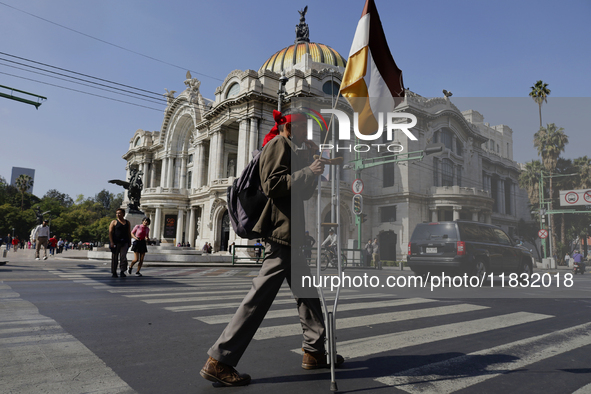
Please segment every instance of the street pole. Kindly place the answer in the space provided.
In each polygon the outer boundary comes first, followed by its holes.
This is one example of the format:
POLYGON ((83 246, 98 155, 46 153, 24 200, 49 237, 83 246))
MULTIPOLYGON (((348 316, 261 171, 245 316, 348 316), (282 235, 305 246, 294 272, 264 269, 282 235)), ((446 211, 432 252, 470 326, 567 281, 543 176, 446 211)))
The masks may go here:
POLYGON ((282 71, 281 77, 279 78, 280 86, 278 92, 278 111, 281 112, 282 110, 282 103, 285 97, 286 93, 285 86, 288 80, 288 78, 286 77, 284 72, 282 71))
MULTIPOLYGON (((540 228, 543 229, 545 228, 545 208, 543 208, 543 203, 544 205, 543 198, 544 194, 543 193, 543 170, 540 170, 540 185, 539 189, 540 217, 540 228)), ((546 243, 546 239, 542 237, 541 241, 541 245, 543 250, 543 259, 547 258, 546 243)))

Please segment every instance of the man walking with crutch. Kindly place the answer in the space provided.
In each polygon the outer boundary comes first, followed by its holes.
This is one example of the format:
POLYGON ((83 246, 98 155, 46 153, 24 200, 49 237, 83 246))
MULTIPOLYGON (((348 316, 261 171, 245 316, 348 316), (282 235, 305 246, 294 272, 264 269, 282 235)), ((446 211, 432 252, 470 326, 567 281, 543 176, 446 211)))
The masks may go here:
MULTIPOLYGON (((316 188, 317 176, 323 173, 324 166, 320 160, 315 160, 308 166, 301 152, 296 148, 306 141, 306 123, 304 114, 283 115, 278 111, 273 111, 276 125, 266 137, 260 159, 260 177, 263 190, 269 199, 265 208, 254 230, 262 235, 267 243, 267 249, 259 275, 253 281, 253 285, 230 322, 217 341, 208 351, 209 358, 199 374, 206 379, 228 386, 241 386, 249 384, 252 378, 246 374, 240 374, 234 369, 255 334, 283 283, 286 278, 291 288, 292 254, 300 261, 294 261, 294 265, 301 264, 307 267, 301 249, 291 245, 303 245, 304 233, 304 201, 312 196, 316 188), (301 234, 292 233, 292 229, 301 229, 301 234)), ((329 366, 325 352, 325 328, 321 305, 318 298, 307 298, 295 297, 302 326, 304 339, 302 345, 304 352, 302 367, 306 369, 325 368, 329 366)), ((337 359, 338 364, 344 362, 340 355, 337 359)), ((309 141, 310 147, 314 144, 309 141)))

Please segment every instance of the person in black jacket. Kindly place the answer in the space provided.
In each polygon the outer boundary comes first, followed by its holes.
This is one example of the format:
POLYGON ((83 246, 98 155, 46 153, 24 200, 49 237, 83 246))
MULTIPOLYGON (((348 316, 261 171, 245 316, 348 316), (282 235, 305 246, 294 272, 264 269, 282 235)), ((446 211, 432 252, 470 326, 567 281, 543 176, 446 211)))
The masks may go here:
POLYGON ((117 272, 118 265, 120 267, 120 276, 125 277, 128 263, 127 258, 127 252, 129 248, 131 240, 131 230, 129 221, 124 219, 125 211, 120 208, 116 212, 116 219, 112 221, 109 227, 109 233, 110 247, 112 254, 111 267, 112 277, 118 277, 117 272))

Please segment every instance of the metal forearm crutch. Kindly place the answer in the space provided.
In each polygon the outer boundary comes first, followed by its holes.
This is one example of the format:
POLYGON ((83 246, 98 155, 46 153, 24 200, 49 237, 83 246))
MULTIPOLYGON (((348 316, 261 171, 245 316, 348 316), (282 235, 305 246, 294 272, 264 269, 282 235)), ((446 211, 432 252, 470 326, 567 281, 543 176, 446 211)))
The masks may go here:
MULTIPOLYGON (((336 348, 336 313, 340 291, 340 285, 337 289, 332 312, 329 311, 323 291, 320 273, 321 269, 321 259, 322 251, 321 234, 322 222, 321 218, 322 212, 321 196, 322 192, 322 175, 319 175, 318 180, 317 215, 318 220, 317 225, 317 238, 319 241, 317 244, 317 256, 316 275, 319 286, 317 287, 323 308, 327 331, 328 353, 328 360, 330 364, 331 378, 330 390, 334 392, 338 391, 335 375, 335 368, 337 355, 336 348)), ((336 224, 337 230, 337 273, 339 278, 342 278, 342 262, 340 236, 340 221, 339 186, 338 181, 340 178, 340 168, 337 166, 335 171, 336 175, 332 177, 331 182, 333 187, 334 193, 331 197, 331 210, 336 211, 335 223, 331 223, 331 225, 336 224), (336 181, 336 189, 334 186, 336 181)))

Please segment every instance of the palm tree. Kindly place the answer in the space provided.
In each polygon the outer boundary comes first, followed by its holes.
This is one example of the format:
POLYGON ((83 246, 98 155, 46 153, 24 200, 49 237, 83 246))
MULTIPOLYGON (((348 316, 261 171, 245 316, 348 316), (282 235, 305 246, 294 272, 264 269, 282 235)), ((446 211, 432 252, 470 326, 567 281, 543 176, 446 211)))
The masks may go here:
POLYGON ((21 202, 21 211, 23 211, 24 205, 24 193, 30 189, 33 185, 33 181, 31 177, 30 176, 25 174, 21 174, 15 181, 16 188, 18 189, 21 194, 22 197, 21 202))
POLYGON ((542 82, 542 80, 538 80, 534 86, 532 86, 529 95, 539 106, 540 129, 542 126, 542 119, 541 108, 543 103, 546 102, 547 104, 547 97, 551 91, 547 88, 548 84, 542 82))
POLYGON ((521 188, 526 190, 528 194, 529 200, 532 207, 538 206, 539 202, 539 187, 540 173, 542 166, 539 160, 533 160, 526 163, 524 168, 521 173, 518 180, 521 188))
MULTIPOLYGON (((534 145, 537 149, 540 157, 541 155, 544 168, 551 174, 555 171, 560 153, 564 152, 565 147, 568 142, 568 137, 564 132, 563 128, 558 129, 554 123, 549 123, 546 128, 542 127, 534 134, 534 145)), ((552 240, 554 245, 556 245, 555 228, 553 215, 550 215, 552 232, 552 240)), ((552 210, 553 186, 553 180, 550 176, 549 190, 550 188, 550 210, 552 210)))
POLYGON ((578 172, 578 183, 576 187, 580 189, 587 189, 591 188, 591 159, 586 156, 584 156, 574 160, 574 164, 578 172))

